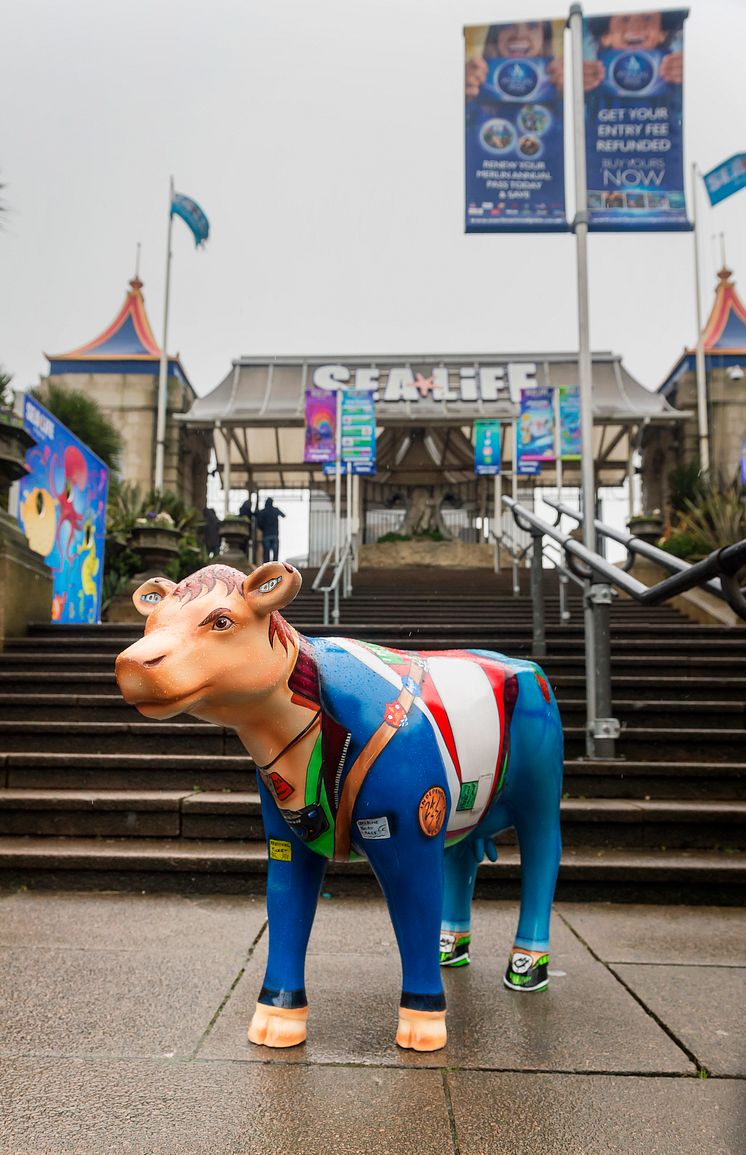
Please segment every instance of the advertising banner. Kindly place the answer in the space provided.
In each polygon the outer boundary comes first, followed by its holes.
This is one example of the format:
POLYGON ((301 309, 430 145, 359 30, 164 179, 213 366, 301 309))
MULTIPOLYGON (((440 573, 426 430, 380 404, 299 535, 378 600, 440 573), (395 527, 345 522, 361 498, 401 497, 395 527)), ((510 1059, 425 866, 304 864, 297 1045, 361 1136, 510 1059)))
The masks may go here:
POLYGON ((375 407, 372 394, 358 394, 345 393, 343 397, 341 418, 342 428, 341 436, 343 464, 351 463, 353 472, 361 474, 376 474, 376 464, 375 407))
POLYGON ((333 393, 308 389, 306 393, 305 402, 305 435, 304 462, 309 463, 333 462, 335 458, 336 416, 336 395, 333 393))
POLYGON ((500 473, 501 451, 501 435, 500 422, 493 420, 475 420, 474 425, 474 439, 475 471, 476 475, 495 475, 500 473))
POLYGON ((518 457, 523 461, 554 461, 554 417, 553 390, 549 388, 521 389, 520 412, 518 423, 518 457))
POLYGON ((559 392, 560 426, 560 453, 562 461, 571 461, 580 460, 582 447, 580 405, 580 391, 578 386, 561 386, 559 392))
POLYGON ((52 620, 63 623, 97 623, 100 619, 108 479, 108 469, 100 459, 37 401, 27 396, 24 400, 23 423, 38 443, 26 453, 27 475, 19 481, 19 521, 31 549, 42 556, 53 573, 52 620))
POLYGON ((564 177, 563 98, 563 46, 564 20, 546 21, 537 20, 465 28, 465 98, 466 232, 547 231, 566 231, 564 177))
POLYGON ((684 189, 682 107, 683 103, 683 31, 687 10, 669 10, 585 18, 584 23, 584 72, 589 228, 597 230, 688 230, 684 189))

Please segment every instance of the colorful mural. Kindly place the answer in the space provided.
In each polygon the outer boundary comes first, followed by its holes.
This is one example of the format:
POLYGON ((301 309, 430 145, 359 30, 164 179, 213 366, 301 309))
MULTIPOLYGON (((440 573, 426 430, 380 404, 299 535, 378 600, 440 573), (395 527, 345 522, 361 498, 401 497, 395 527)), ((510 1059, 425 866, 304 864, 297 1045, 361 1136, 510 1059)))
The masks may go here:
POLYGON ((26 453, 27 474, 19 483, 19 521, 33 551, 41 555, 53 573, 52 620, 62 623, 94 623, 100 620, 108 473, 106 465, 86 446, 37 401, 27 396, 24 400, 23 422, 38 444, 26 453))

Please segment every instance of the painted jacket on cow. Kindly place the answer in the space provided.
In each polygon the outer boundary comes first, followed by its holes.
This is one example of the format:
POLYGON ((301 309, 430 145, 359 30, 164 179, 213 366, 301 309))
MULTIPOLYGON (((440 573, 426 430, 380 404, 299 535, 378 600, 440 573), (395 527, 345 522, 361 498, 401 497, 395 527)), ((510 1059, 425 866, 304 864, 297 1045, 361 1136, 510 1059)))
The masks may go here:
MULTIPOLYGON (((275 797, 289 826, 310 848, 329 858, 339 855, 338 815, 348 774, 360 774, 361 759, 372 776, 382 756, 403 780, 397 795, 408 806, 407 787, 414 766, 429 768, 433 782, 431 799, 418 795, 421 827, 429 834, 427 813, 422 817, 422 805, 444 808, 442 816, 432 813, 432 832, 438 833, 447 812, 446 840, 450 844, 471 832, 503 789, 508 766, 510 722, 518 694, 518 669, 535 669, 530 663, 518 662, 485 651, 405 652, 347 638, 300 638, 300 652, 288 685, 295 701, 321 713, 321 726, 307 769, 303 809, 290 811, 282 806, 292 790, 277 771, 262 772, 262 779, 275 797)), ((366 841, 389 837, 396 814, 358 815, 342 842, 363 852, 366 841)), ((343 814, 341 821, 350 824, 350 814, 343 814)))

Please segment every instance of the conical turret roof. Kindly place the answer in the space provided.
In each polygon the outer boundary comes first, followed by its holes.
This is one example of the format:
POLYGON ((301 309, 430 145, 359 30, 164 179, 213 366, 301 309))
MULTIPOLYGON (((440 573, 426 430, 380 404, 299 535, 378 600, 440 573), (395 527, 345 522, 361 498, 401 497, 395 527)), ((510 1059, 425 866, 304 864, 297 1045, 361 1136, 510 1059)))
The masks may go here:
POLYGON ((705 352, 711 352, 722 350, 731 353, 746 353, 746 307, 737 293, 730 269, 723 267, 719 272, 714 304, 704 328, 703 341, 705 352))
MULTIPOLYGON (((65 353, 46 355, 50 363, 50 375, 90 372, 101 373, 154 373, 154 366, 160 359, 161 351, 155 339, 145 306, 142 282, 136 274, 129 284, 129 290, 119 311, 109 326, 94 339, 65 353)), ((169 375, 177 376, 188 383, 178 357, 169 357, 169 375)))

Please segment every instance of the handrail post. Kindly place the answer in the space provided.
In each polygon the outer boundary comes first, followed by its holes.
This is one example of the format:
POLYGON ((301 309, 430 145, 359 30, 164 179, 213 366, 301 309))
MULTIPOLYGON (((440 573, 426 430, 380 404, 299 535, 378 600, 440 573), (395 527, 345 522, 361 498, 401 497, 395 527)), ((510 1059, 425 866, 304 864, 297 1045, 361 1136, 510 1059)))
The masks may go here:
POLYGON ((568 593, 569 578, 564 573, 559 573, 559 594, 560 616, 560 624, 564 625, 569 622, 571 615, 569 610, 567 597, 568 593))
POLYGON ((532 608, 532 652, 533 656, 542 658, 546 656, 545 614, 544 603, 543 555, 542 538, 541 532, 531 528, 532 548, 531 573, 530 577, 532 608))
POLYGON ((335 625, 339 624, 340 617, 339 590, 339 583, 338 581, 334 587, 334 606, 332 612, 332 618, 335 625))
POLYGON ((323 624, 326 626, 330 624, 329 613, 329 589, 324 587, 323 592, 324 601, 323 618, 323 624))
POLYGON ((595 642, 592 665, 589 671, 587 686, 587 721, 586 750, 589 758, 610 759, 615 758, 615 742, 620 733, 620 723, 612 714, 610 635, 610 612, 613 594, 609 582, 588 580, 585 587, 584 602, 592 618, 595 642))

